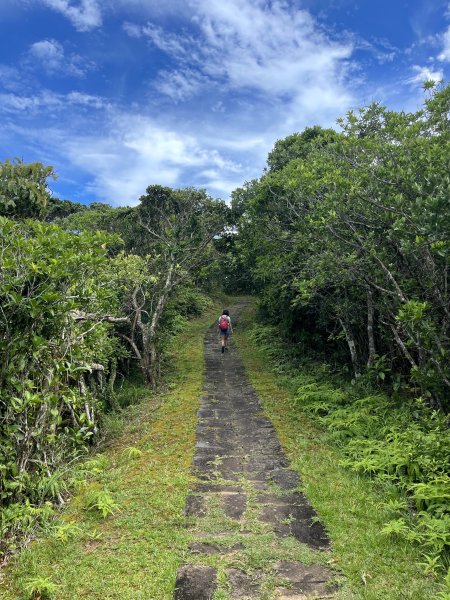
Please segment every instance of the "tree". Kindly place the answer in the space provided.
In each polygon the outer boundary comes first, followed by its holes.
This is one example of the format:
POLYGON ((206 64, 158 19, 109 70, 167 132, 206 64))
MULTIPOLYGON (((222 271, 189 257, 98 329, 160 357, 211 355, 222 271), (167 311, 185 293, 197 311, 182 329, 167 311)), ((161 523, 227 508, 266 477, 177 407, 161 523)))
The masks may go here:
POLYGON ((157 338, 162 316, 169 299, 176 288, 188 282, 215 258, 212 239, 224 229, 226 210, 224 204, 213 200, 203 191, 190 188, 180 190, 154 185, 147 188, 135 213, 135 243, 138 247, 139 253, 146 261, 148 276, 141 271, 141 279, 132 292, 128 301, 133 315, 131 329, 126 333, 121 333, 122 337, 127 340, 140 364, 144 379, 148 385, 155 386, 158 378, 158 355, 157 338))
POLYGON ((307 127, 300 133, 294 133, 281 140, 278 140, 275 144, 273 150, 269 153, 267 161, 267 168, 268 172, 278 171, 283 168, 292 160, 296 158, 306 158, 309 153, 315 148, 324 146, 337 139, 338 135, 333 129, 325 129, 317 125, 312 127, 307 127))
POLYGON ((82 204, 73 202, 69 200, 63 200, 51 197, 46 208, 44 216, 45 221, 51 223, 59 222, 70 215, 87 210, 87 206, 82 204))
POLYGON ((27 164, 18 158, 13 162, 8 159, 0 165, 0 215, 8 216, 16 218, 38 218, 43 215, 50 200, 50 193, 47 178, 57 179, 52 166, 45 166, 41 163, 37 162, 27 164))
POLYGON ((108 256, 108 245, 117 241, 104 233, 69 233, 56 226, 33 221, 15 222, 0 216, 0 429, 0 503, 4 505, 27 498, 36 503, 54 494, 48 485, 57 469, 66 461, 85 451, 98 428, 98 416, 108 408, 101 403, 105 398, 103 383, 114 361, 125 354, 114 332, 114 324, 129 319, 120 314, 120 291, 123 284, 118 277, 119 267, 108 256), (94 395, 88 385, 90 377, 100 382, 98 393, 94 395))
MULTIPOLYGON (((450 89, 446 87, 434 91, 422 110, 412 114, 396 113, 374 104, 349 114, 340 121, 342 133, 331 137, 328 144, 312 144, 304 156, 298 152, 282 167, 283 153, 279 165, 236 194, 240 215, 239 240, 249 260, 255 281, 273 318, 284 321, 292 330, 305 328, 305 316, 314 322, 324 340, 345 341, 356 377, 368 366, 369 371, 381 355, 387 372, 396 371, 402 374, 412 388, 429 397, 436 406, 442 406, 450 391, 450 374, 448 366, 450 325, 448 275, 450 256, 449 229, 449 129, 450 89), (292 320, 296 310, 299 318, 292 320)), ((286 149, 288 157, 299 139, 297 135, 277 148, 286 149)))

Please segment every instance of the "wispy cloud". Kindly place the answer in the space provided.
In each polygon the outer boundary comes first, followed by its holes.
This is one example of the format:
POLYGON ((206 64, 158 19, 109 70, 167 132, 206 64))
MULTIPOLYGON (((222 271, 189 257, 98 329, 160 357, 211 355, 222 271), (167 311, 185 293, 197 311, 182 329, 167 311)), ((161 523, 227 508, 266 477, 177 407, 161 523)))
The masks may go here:
POLYGON ((158 17, 170 15, 188 17, 193 12, 189 1, 177 0, 164 0, 164 2, 158 2, 150 0, 2 0, 0 7, 0 13, 13 10, 20 1, 44 5, 66 17, 79 32, 88 32, 102 27, 106 16, 125 13, 129 15, 152 17, 158 17))
MULTIPOLYGON (((220 140, 204 136, 195 136, 159 122, 148 115, 125 112, 107 105, 100 106, 100 99, 73 92, 65 96, 28 97, 0 95, 0 103, 4 114, 25 112, 30 116, 44 109, 44 104, 54 112, 56 118, 44 128, 36 123, 33 127, 18 126, 15 117, 10 122, 10 138, 25 138, 29 148, 39 148, 40 156, 45 156, 58 170, 64 165, 65 178, 73 171, 84 181, 82 197, 91 199, 101 200, 114 204, 135 204, 150 183, 158 183, 175 187, 194 186, 207 188, 212 195, 227 198, 248 173, 226 148, 220 151, 220 140), (82 110, 87 106, 96 106, 99 110, 96 118, 82 110), (63 125, 57 116, 64 109, 69 121, 63 125)), ((8 128, 4 126, 4 135, 8 128)))
MULTIPOLYGON (((177 26, 170 20, 147 22, 150 4, 141 0, 83 0, 35 0, 45 4, 68 18, 79 31, 89 31, 106 23, 106 14, 133 6, 122 26, 127 35, 150 45, 149 54, 158 50, 159 72, 150 74, 152 109, 143 102, 128 108, 108 103, 104 98, 72 90, 62 94, 38 89, 34 95, 11 91, 0 98, 0 112, 11 115, 20 114, 30 121, 35 116, 36 145, 42 138, 47 154, 55 165, 70 165, 70 169, 83 174, 86 197, 122 204, 135 202, 149 184, 157 182, 175 187, 194 185, 207 188, 211 194, 227 198, 232 190, 261 172, 268 152, 276 139, 314 123, 329 124, 354 101, 347 82, 354 45, 352 41, 335 39, 324 31, 307 11, 297 9, 293 2, 253 0, 169 0, 164 5, 171 14, 179 7, 177 26), (47 121, 45 137, 40 126, 47 111, 54 115, 47 121), (64 129, 58 120, 61 110, 65 110, 64 129), (155 114, 154 106, 164 107, 155 114)), ((53 74, 64 72, 71 57, 59 40, 47 39, 33 43, 29 56, 53 74)), ((21 134, 29 142, 30 133, 21 134)), ((161 17, 164 8, 158 4, 161 17)))
POLYGON ((127 24, 127 30, 132 36, 144 35, 158 48, 168 54, 177 64, 176 72, 178 77, 183 68, 191 70, 195 67, 202 75, 221 82, 229 88, 236 90, 257 90, 270 96, 288 94, 295 96, 302 93, 305 86, 316 83, 326 90, 335 89, 337 97, 345 68, 345 64, 352 54, 352 44, 332 40, 319 28, 308 12, 281 2, 269 4, 258 1, 231 0, 225 3, 197 0, 190 5, 195 9, 193 20, 197 27, 197 34, 169 32, 151 23, 141 28, 127 24))
POLYGON ((0 93, 0 113, 19 113, 27 111, 29 115, 51 109, 52 111, 65 110, 71 106, 87 106, 98 109, 103 108, 108 108, 109 106, 105 99, 98 96, 73 91, 66 94, 60 94, 47 90, 43 90, 34 95, 22 95, 15 93, 0 93))
POLYGON ((411 70, 415 73, 412 76, 406 79, 406 82, 412 84, 423 85, 427 81, 432 81, 436 82, 441 81, 444 77, 443 71, 440 69, 434 69, 433 67, 413 65, 411 70))
POLYGON ((369 41, 359 36, 351 35, 350 38, 355 40, 355 47, 360 50, 366 51, 372 54, 379 64, 383 64, 391 62, 398 56, 399 49, 390 43, 388 40, 374 37, 369 41))
POLYGON ((212 85, 211 81, 206 77, 196 70, 187 68, 179 71, 174 70, 170 71, 160 71, 153 85, 161 93, 169 97, 175 101, 184 101, 194 96, 207 87, 212 85))
MULTIPOLYGON (((441 61, 450 62, 450 25, 447 30, 442 34, 441 38, 442 48, 440 53, 437 58, 441 61)), ((450 7, 449 10, 450 12, 450 7)))
POLYGON ((41 2, 50 8, 55 10, 63 15, 70 20, 76 29, 81 32, 85 32, 90 31, 102 25, 102 14, 101 5, 98 0, 79 0, 79 2, 74 2, 71 0, 41 0, 41 2))
POLYGON ((92 61, 88 61, 77 54, 73 53, 66 55, 63 47, 61 43, 54 39, 45 39, 31 44, 28 55, 34 66, 39 65, 46 73, 51 75, 66 76, 84 77, 88 71, 94 68, 92 61))
POLYGON ((348 38, 340 40, 334 39, 320 27, 308 11, 298 9, 294 3, 280 2, 267 3, 260 0, 231 0, 224 2, 205 0, 192 0, 188 3, 192 10, 189 27, 167 30, 153 22, 143 25, 127 22, 123 27, 130 36, 146 38, 152 46, 166 54, 167 63, 152 84, 157 91, 181 103, 194 97, 210 98, 209 112, 226 111, 225 95, 232 102, 237 121, 245 119, 247 131, 253 119, 254 127, 271 128, 286 134, 289 127, 302 128, 312 117, 317 122, 332 123, 338 114, 352 104, 354 95, 349 92, 348 77, 355 43, 348 38))
POLYGON ((0 64, 0 77, 1 87, 5 90, 9 91, 16 92, 24 88, 24 78, 22 74, 18 68, 12 67, 8 65, 0 64))
POLYGON ((71 135, 69 140, 58 140, 61 150, 71 163, 78 166, 92 176, 86 190, 97 198, 101 198, 116 204, 136 203, 139 197, 150 183, 159 183, 176 187, 187 184, 189 179, 193 185, 205 186, 213 193, 227 197, 241 176, 241 169, 240 165, 225 157, 218 151, 202 143, 200 139, 163 126, 147 116, 113 112, 108 119, 105 135, 71 135), (216 180, 219 172, 222 178, 220 183, 216 180))
POLYGON ((27 0, 27 6, 46 6, 67 18, 78 32, 102 31, 88 37, 74 32, 64 42, 56 32, 28 38, 17 71, 3 66, 4 79, 0 99, 1 110, 4 147, 28 147, 55 166, 65 180, 79 180, 78 199, 99 199, 118 204, 135 203, 150 183, 160 183, 176 187, 191 185, 206 187, 211 194, 227 198, 231 190, 261 173, 267 155, 276 140, 311 125, 333 126, 336 118, 350 108, 362 103, 361 98, 396 99, 403 109, 406 96, 416 105, 420 86, 426 79, 440 79, 450 57, 450 38, 436 36, 430 54, 412 48, 409 55, 386 40, 376 38, 376 30, 367 42, 357 32, 329 30, 304 7, 314 3, 300 0, 72 0, 27 0), (79 79, 91 68, 98 68, 100 77, 79 79), (62 75, 78 76, 76 82, 62 75), (391 85, 393 76, 400 85, 391 85))

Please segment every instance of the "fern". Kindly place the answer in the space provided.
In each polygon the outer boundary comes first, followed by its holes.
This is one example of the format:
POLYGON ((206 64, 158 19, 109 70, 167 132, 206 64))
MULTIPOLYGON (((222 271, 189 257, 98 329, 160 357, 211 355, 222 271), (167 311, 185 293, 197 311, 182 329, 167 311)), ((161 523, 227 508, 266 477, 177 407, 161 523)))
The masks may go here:
POLYGON ((123 450, 123 453, 127 458, 132 459, 136 459, 142 456, 143 452, 139 449, 135 447, 128 447, 123 450))
POLYGON ((54 529, 53 533, 53 537, 59 541, 64 543, 74 538, 81 532, 81 528, 70 521, 69 523, 64 523, 59 525, 54 529))
POLYGON ((418 508, 421 509, 425 509, 431 512, 438 511, 441 507, 445 507, 448 512, 450 512, 450 478, 448 474, 443 474, 427 482, 420 482, 412 485, 411 488, 412 494, 418 508))
POLYGON ((87 494, 85 500, 85 509, 92 512, 99 512, 104 519, 109 515, 112 514, 120 508, 111 495, 108 490, 90 490, 87 494))
POLYGON ((23 586, 24 590, 27 594, 29 600, 49 600, 53 598, 54 594, 57 590, 58 586, 52 582, 49 578, 43 577, 36 577, 28 580, 24 582, 23 586))
POLYGON ((382 528, 380 533, 385 536, 398 536, 407 540, 411 540, 414 535, 409 526, 403 518, 398 518, 400 519, 391 520, 382 528))

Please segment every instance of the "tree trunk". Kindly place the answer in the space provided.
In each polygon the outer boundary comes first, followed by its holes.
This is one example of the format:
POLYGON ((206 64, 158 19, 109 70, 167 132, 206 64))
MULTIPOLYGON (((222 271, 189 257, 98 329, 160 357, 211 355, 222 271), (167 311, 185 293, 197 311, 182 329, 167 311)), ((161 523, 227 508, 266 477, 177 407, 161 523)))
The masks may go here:
MULTIPOLYGON (((142 345, 142 350, 140 362, 140 366, 143 376, 145 384, 150 387, 155 387, 155 383, 152 374, 152 359, 150 351, 150 340, 149 333, 147 330, 143 336, 142 345)), ((144 323, 143 325, 144 329, 148 329, 147 328, 144 323)))
POLYGON ((138 323, 142 331, 146 330, 143 336, 143 348, 141 366, 143 370, 145 383, 155 389, 158 380, 157 373, 157 360, 156 335, 161 317, 170 294, 173 284, 173 266, 170 266, 167 275, 166 280, 151 320, 150 324, 144 324, 139 318, 138 323))
POLYGON ((394 324, 391 324, 391 329, 393 333, 395 339, 404 356, 405 356, 412 367, 417 369, 419 367, 418 366, 402 340, 397 329, 394 324))
POLYGON ((374 309, 373 302, 372 291, 368 285, 367 287, 367 322, 368 344, 368 357, 367 366, 370 367, 374 361, 374 357, 376 353, 374 335, 373 331, 374 315, 374 309))
POLYGON ((359 378, 361 374, 360 372, 359 365, 356 348, 356 344, 353 336, 350 329, 346 327, 346 326, 341 318, 338 318, 344 332, 349 349, 355 376, 357 378, 359 378))

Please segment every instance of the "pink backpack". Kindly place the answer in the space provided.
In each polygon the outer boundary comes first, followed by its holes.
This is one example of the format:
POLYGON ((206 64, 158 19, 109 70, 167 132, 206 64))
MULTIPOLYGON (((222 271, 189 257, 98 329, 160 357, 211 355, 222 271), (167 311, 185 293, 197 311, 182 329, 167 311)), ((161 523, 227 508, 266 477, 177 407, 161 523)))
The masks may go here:
POLYGON ((228 318, 226 315, 222 315, 219 320, 219 329, 222 331, 227 331, 229 326, 228 318))

